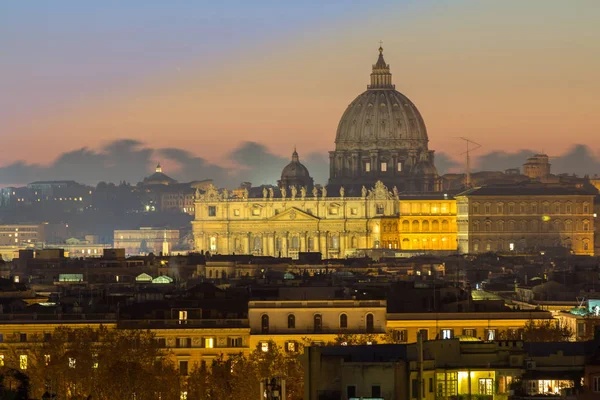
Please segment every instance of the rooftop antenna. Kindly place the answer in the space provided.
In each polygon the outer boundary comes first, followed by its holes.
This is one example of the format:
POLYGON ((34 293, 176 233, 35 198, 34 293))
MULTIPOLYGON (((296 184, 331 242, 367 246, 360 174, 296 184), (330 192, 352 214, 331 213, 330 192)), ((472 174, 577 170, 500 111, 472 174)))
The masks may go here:
POLYGON ((466 151, 462 153, 466 155, 466 177, 465 184, 466 188, 471 188, 471 181, 470 158, 470 152, 471 152, 483 146, 469 139, 464 137, 460 137, 460 139, 466 142, 466 151))

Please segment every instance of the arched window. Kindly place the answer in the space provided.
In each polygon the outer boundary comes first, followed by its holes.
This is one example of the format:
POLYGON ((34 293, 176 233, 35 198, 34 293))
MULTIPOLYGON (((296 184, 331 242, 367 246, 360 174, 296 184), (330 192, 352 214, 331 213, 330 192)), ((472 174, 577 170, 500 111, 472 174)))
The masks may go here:
POLYGON ((570 220, 566 220, 565 223, 565 228, 567 231, 571 231, 572 229, 572 221, 570 220))
POLYGON ((292 249, 297 250, 298 250, 299 246, 299 238, 297 236, 293 236, 295 237, 292 237, 291 246, 292 249))
POLYGON ((276 250, 277 251, 281 251, 282 249, 282 238, 277 238, 275 242, 276 250))
POLYGON ((490 220, 486 220, 485 223, 485 230, 486 232, 490 232, 492 229, 492 222, 490 220))
POLYGON ((353 248, 357 248, 358 246, 358 240, 356 236, 353 236, 351 240, 351 247, 353 248))
POLYGON ((431 224, 431 231, 434 232, 439 232, 439 226, 440 226, 438 221, 437 220, 433 220, 431 224))
POLYGON ((589 249, 589 242, 586 240, 584 240, 583 245, 583 249, 584 251, 588 251, 589 249))
POLYGON ((370 313, 366 315, 366 329, 367 333, 372 333, 374 330, 374 318, 373 314, 370 313))
POLYGON ((288 317, 288 329, 295 329, 295 315, 293 314, 289 314, 288 317))
POLYGON ((497 230, 501 232, 505 231, 504 230, 504 221, 498 221, 497 226, 497 230))
POLYGON ((419 222, 416 220, 415 219, 412 223, 412 232, 418 232, 420 231, 419 222))
POLYGON ((315 242, 313 237, 309 237, 308 240, 308 250, 310 251, 315 250, 314 243, 315 242))
POLYGON ((209 270, 209 278, 212 278, 213 276, 213 270, 211 270, 213 269, 209 270))
POLYGON ((583 205, 583 213, 589 213, 589 203, 585 202, 583 205))
POLYGON ((447 220, 443 220, 442 223, 442 231, 446 232, 449 231, 449 222, 447 220))
POLYGON ((589 221, 585 220, 583 222, 583 231, 587 231, 591 230, 589 228, 589 221))
POLYGON ((406 238, 405 237, 402 241, 402 249, 406 250, 410 249, 410 240, 406 238))
POLYGON ((322 315, 320 314, 315 314, 313 320, 314 332, 321 332, 322 330, 322 315))
POLYGON ((479 221, 474 221, 473 226, 473 230, 474 232, 478 232, 479 230, 479 221))
POLYGON ((409 232, 410 230, 410 225, 409 221, 405 220, 402 223, 402 231, 405 232, 409 232))
POLYGON ((340 315, 339 320, 339 327, 342 328, 347 328, 348 326, 348 319, 347 314, 344 313, 340 315))
POLYGON ((253 240, 253 249, 256 251, 260 251, 261 247, 261 238, 257 236, 255 236, 253 240))
POLYGON ((422 224, 422 232, 429 232, 429 222, 427 221, 423 221, 422 224))
POLYGON ((263 314, 261 317, 261 332, 264 333, 268 333, 269 331, 269 318, 267 314, 263 314))

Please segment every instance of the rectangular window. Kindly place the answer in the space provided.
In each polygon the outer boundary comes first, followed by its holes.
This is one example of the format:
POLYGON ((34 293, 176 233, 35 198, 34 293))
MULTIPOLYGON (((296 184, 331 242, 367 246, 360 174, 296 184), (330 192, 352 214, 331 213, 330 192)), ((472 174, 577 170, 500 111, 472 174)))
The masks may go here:
POLYGON ((0 334, 0 343, 4 342, 3 341, 3 334, 0 334))
POLYGON ((386 162, 382 162, 381 165, 381 172, 387 172, 387 164, 386 162))
POLYGON ((371 166, 370 162, 365 162, 365 172, 370 172, 371 170, 371 166))
POLYGON ((20 342, 27 342, 27 334, 23 333, 22 332, 19 336, 20 340, 20 342))
POLYGON ((429 378, 429 393, 433 393, 434 391, 434 382, 433 378, 429 378))
POLYGON ((464 329, 463 331, 463 335, 466 336, 472 337, 476 337, 476 330, 474 329, 464 329))
POLYGON ((418 380, 416 379, 412 379, 411 384, 411 398, 418 398, 419 395, 418 390, 418 380))
POLYGON ((27 355, 20 355, 19 358, 19 365, 21 370, 26 370, 28 362, 27 355))
POLYGON ((242 347, 242 338, 238 337, 233 337, 235 338, 230 337, 229 339, 228 337, 228 343, 229 347, 242 347))
POLYGON ((157 341, 157 346, 160 348, 166 348, 166 338, 158 338, 157 341))
POLYGON ((592 388, 594 392, 600 392, 600 376, 594 376, 593 379, 593 388, 592 388))
POLYGON ((204 348, 214 348, 214 338, 204 338, 204 348))
POLYGON ((487 329, 485 332, 485 340, 488 341, 494 341, 496 337, 496 330, 494 329, 487 329))
POLYGON ((453 337, 453 330, 451 329, 442 329, 441 332, 441 339, 452 339, 453 337))
POLYGON ((356 392, 356 386, 354 385, 351 385, 347 386, 347 391, 346 389, 347 396, 346 396, 348 399, 355 398, 357 397, 356 392))
POLYGON ((397 343, 406 342, 407 342, 408 331, 406 330, 391 330, 392 340, 397 343))
POLYGON ((358 209, 356 208, 351 208, 351 215, 357 215, 358 213, 358 209))
POLYGON ((286 347, 285 347, 287 352, 294 353, 298 351, 298 344, 294 341, 289 341, 287 342, 286 343, 286 347))
POLYGON ((252 215, 255 216, 260 216, 260 208, 253 208, 252 211, 252 215))
POLYGON ((177 346, 175 347, 182 348, 191 348, 191 339, 189 338, 177 338, 177 346))
POLYGON ((376 214, 380 215, 384 214, 384 205, 382 204, 377 204, 376 207, 376 214))
POLYGON ((371 390, 371 397, 374 398, 381 398, 381 389, 380 385, 372 385, 371 390))
POLYGON ((493 379, 489 378, 480 378, 478 387, 479 389, 479 394, 481 395, 492 396, 494 391, 493 386, 493 379))
POLYGON ((179 313, 179 324, 186 324, 187 322, 188 316, 188 312, 184 310, 180 310, 179 313))
POLYGON ((188 374, 188 361, 180 361, 179 363, 179 367, 180 375, 187 376, 188 374))
POLYGON ((233 212, 234 212, 234 216, 239 216, 240 214, 240 210, 238 209, 234 209, 233 212))
POLYGON ((418 332, 420 336, 422 341, 424 341, 428 340, 428 330, 426 329, 422 329, 418 332))
POLYGON ((329 214, 332 215, 338 215, 338 209, 339 211, 338 207, 331 207, 329 210, 329 214))
POLYGON ((4 355, 0 355, 0 367, 4 366, 4 355))
POLYGON ((208 216, 211 217, 215 217, 216 215, 216 206, 208 206, 208 216))
POLYGON ((400 162, 398 162, 397 167, 397 171, 400 172, 402 171, 402 163, 400 162))

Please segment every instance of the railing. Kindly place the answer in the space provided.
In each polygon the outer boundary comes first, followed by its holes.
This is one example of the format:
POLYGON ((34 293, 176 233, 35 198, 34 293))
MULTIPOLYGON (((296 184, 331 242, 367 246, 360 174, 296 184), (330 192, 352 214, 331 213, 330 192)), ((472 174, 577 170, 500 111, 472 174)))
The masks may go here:
POLYGON ((248 328, 249 324, 248 319, 189 319, 185 320, 128 320, 118 321, 117 327, 123 329, 136 329, 159 328, 174 329, 197 328, 248 328))

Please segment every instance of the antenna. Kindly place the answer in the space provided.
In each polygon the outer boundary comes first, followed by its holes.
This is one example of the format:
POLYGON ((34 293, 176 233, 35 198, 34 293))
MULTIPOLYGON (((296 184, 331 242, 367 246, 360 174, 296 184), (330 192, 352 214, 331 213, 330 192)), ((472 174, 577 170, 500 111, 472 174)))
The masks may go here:
POLYGON ((465 184, 466 188, 470 188, 471 186, 471 182, 470 159, 470 152, 471 152, 483 146, 469 139, 464 137, 460 137, 460 139, 466 142, 466 151, 460 154, 466 154, 466 179, 465 184), (474 145, 475 146, 470 148, 470 144, 474 145))

